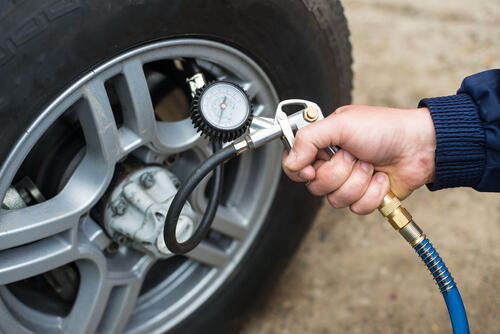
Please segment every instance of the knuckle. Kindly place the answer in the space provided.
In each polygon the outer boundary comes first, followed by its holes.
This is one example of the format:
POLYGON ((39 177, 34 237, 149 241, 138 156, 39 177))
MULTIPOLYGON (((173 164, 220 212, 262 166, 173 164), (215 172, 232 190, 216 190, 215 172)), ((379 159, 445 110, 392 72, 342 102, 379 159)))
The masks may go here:
POLYGON ((333 172, 328 163, 324 163, 316 172, 316 178, 322 182, 324 182, 330 178, 333 178, 334 176, 333 172))
POLYGON ((355 200, 352 195, 353 194, 348 194, 344 192, 339 192, 337 196, 336 201, 339 204, 343 206, 341 207, 346 207, 353 203, 355 200))
POLYGON ((358 194, 364 190, 366 182, 364 178, 353 173, 349 177, 342 187, 343 192, 343 196, 346 197, 352 198, 357 196, 358 194))
POLYGON ((352 177, 352 188, 366 188, 370 182, 371 178, 372 178, 372 174, 360 168, 357 168, 356 172, 352 174, 351 179, 352 177))
POLYGON ((330 206, 334 208, 337 208, 337 205, 335 200, 333 194, 329 194, 328 196, 327 194, 327 200, 330 206))
POLYGON ((292 176, 292 172, 289 170, 283 165, 282 164, 282 169, 285 174, 289 177, 291 178, 292 176))
POLYGON ((353 177, 353 179, 350 188, 350 193, 354 195, 351 197, 355 197, 358 195, 362 194, 366 189, 369 182, 369 178, 361 177, 353 177))
POLYGON ((306 126, 298 130, 296 134, 295 140, 298 141, 307 141, 311 134, 310 126, 306 126))
POLYGON ((318 196, 324 195, 320 192, 320 189, 318 188, 316 183, 311 183, 307 185, 307 187, 308 191, 313 195, 318 196))
POLYGON ((285 173, 292 181, 297 182, 302 182, 301 178, 298 176, 296 172, 293 172, 286 169, 284 169, 285 173))
POLYGON ((337 195, 338 194, 332 193, 327 196, 328 203, 334 208, 338 209, 346 207, 339 199, 337 195))
POLYGON ((339 114, 343 112, 344 112, 349 109, 350 105, 344 105, 346 106, 342 106, 338 108, 334 111, 335 114, 339 114))
POLYGON ((338 114, 353 110, 354 109, 354 105, 345 105, 340 107, 335 110, 335 114, 338 114))
POLYGON ((330 162, 325 163, 326 167, 324 173, 328 173, 330 177, 334 177, 338 179, 345 179, 350 175, 352 168, 352 166, 347 163, 344 159, 339 159, 335 160, 331 160, 330 162))
POLYGON ((352 170, 350 166, 347 163, 343 162, 334 166, 333 167, 333 173, 337 175, 345 181, 349 178, 352 170))
POLYGON ((328 193, 335 191, 343 183, 345 176, 336 172, 331 166, 325 166, 322 168, 318 169, 316 176, 317 183, 320 184, 322 189, 329 190, 328 193))
POLYGON ((354 213, 360 215, 366 215, 371 213, 372 211, 373 213, 374 208, 371 208, 365 205, 355 203, 350 206, 350 210, 354 213))
POLYGON ((337 200, 341 202, 346 204, 346 206, 354 203, 361 199, 365 189, 366 188, 363 183, 357 181, 351 178, 346 186, 341 188, 338 192, 337 196, 337 200))

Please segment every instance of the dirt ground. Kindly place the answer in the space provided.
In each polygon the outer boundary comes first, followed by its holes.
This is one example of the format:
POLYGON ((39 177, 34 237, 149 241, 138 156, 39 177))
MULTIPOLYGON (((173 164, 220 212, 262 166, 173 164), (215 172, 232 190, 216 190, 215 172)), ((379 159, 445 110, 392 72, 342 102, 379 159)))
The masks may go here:
MULTIPOLYGON (((266 302, 247 319, 242 334, 331 333, 451 333, 447 314, 442 298, 428 273, 410 248, 377 214, 361 217, 344 210, 334 210, 324 206, 310 232, 266 302)), ((500 65, 500 0, 420 0, 344 0, 344 5, 349 22, 353 47, 355 79, 353 97, 353 103, 415 108, 420 98, 453 94, 467 75, 500 65)), ((404 202, 445 260, 459 286, 468 311, 472 333, 500 333, 500 249, 497 244, 500 233, 500 195, 478 193, 469 189, 446 190, 432 193, 425 189, 421 189, 404 202)))

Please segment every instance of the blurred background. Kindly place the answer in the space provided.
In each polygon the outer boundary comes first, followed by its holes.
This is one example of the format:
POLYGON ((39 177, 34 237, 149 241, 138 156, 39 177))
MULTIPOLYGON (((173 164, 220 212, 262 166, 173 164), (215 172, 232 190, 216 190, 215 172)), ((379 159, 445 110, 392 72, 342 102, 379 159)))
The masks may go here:
MULTIPOLYGON (((308 235, 271 293, 245 321, 242 334, 305 333, 451 333, 448 316, 441 295, 424 266, 405 242, 377 213, 367 216, 355 216, 347 210, 334 210, 324 205, 308 235)), ((354 62, 354 80, 353 103, 414 108, 421 98, 454 94, 465 76, 488 69, 500 67, 500 0, 419 0, 343 0, 343 4, 349 23, 354 62)), ((458 284, 468 311, 472 333, 500 333, 500 248, 498 242, 500 235, 500 194, 481 194, 469 189, 455 189, 432 192, 422 188, 404 202, 441 254, 458 284)))

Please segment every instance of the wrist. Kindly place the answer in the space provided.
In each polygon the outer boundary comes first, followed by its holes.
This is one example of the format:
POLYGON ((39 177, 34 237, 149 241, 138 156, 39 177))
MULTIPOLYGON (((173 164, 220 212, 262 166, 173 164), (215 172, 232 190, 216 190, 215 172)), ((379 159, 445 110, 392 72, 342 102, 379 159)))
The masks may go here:
POLYGON ((425 139, 423 144, 422 149, 424 155, 425 167, 425 171, 426 175, 424 184, 431 183, 435 180, 435 163, 436 141, 436 137, 434 125, 429 109, 427 107, 416 109, 421 114, 422 120, 424 124, 423 128, 425 132, 425 139))
POLYGON ((411 117, 408 117, 408 138, 409 142, 406 146, 412 148, 407 150, 408 162, 414 165, 411 169, 415 172, 414 179, 414 188, 433 182, 435 178, 435 163, 436 141, 436 137, 434 125, 429 109, 425 107, 410 110, 411 117))

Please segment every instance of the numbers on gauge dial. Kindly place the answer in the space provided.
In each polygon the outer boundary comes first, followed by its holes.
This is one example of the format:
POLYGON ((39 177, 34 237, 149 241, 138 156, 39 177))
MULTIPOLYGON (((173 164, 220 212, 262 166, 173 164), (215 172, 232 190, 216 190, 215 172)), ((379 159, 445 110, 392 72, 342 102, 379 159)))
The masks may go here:
POLYGON ((236 129, 243 125, 248 119, 250 112, 250 103, 246 94, 242 89, 230 83, 220 82, 206 89, 201 96, 199 105, 200 111, 207 122, 214 127, 223 130, 231 130, 236 129))

